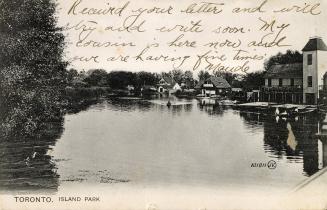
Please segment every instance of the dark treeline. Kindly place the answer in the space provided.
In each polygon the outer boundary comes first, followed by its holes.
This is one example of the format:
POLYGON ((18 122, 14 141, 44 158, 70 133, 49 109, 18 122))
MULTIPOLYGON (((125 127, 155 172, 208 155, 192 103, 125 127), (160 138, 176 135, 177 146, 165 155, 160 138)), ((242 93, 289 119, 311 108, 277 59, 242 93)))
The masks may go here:
POLYGON ((196 81, 193 77, 193 72, 190 71, 174 70, 168 72, 156 73, 149 72, 143 71, 139 72, 121 71, 114 71, 108 72, 103 69, 93 69, 86 72, 84 71, 79 72, 75 69, 71 69, 68 71, 69 85, 73 87, 109 87, 113 89, 124 89, 128 86, 132 86, 136 89, 141 89, 144 85, 152 86, 156 86, 161 79, 166 76, 171 77, 175 82, 179 83, 185 83, 194 85, 196 81))
POLYGON ((199 81, 207 79, 212 76, 221 77, 227 80, 232 87, 242 88, 249 90, 257 89, 263 85, 264 85, 264 77, 265 71, 258 71, 245 74, 234 74, 230 72, 216 72, 212 74, 206 71, 201 71, 197 74, 197 78, 193 78, 193 71, 188 71, 176 70, 160 73, 154 73, 142 71, 141 72, 115 71, 108 72, 103 69, 97 69, 86 71, 88 72, 83 71, 79 72, 75 69, 70 69, 68 72, 68 86, 75 88, 107 87, 112 90, 119 89, 123 90, 132 85, 136 90, 140 90, 144 86, 156 86, 161 79, 166 76, 170 77, 179 84, 186 83, 188 88, 194 88, 199 81))
POLYGON ((139 88, 143 85, 156 85, 160 79, 159 75, 155 73, 144 72, 133 73, 135 72, 121 71, 116 71, 108 72, 102 69, 98 69, 90 70, 87 72, 83 72, 85 71, 79 72, 73 68, 68 71, 69 84, 74 87, 92 87, 96 86, 101 87, 110 87, 113 89, 125 89, 128 85, 132 85, 135 87, 139 88))

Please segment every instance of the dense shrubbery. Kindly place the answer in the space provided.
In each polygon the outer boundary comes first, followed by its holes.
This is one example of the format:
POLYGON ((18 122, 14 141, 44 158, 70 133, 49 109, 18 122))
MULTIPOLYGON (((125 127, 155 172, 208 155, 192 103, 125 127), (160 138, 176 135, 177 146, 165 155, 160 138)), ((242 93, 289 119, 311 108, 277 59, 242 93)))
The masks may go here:
POLYGON ((54 16, 55 10, 55 3, 51 0, 12 0, 10 1, 0 1, 0 98, 0 136, 15 134, 18 130, 26 134, 31 134, 36 130, 41 128, 43 122, 56 121, 61 120, 63 97, 62 93, 67 83, 66 63, 62 60, 62 56, 64 48, 64 38, 56 24, 56 20, 54 16))

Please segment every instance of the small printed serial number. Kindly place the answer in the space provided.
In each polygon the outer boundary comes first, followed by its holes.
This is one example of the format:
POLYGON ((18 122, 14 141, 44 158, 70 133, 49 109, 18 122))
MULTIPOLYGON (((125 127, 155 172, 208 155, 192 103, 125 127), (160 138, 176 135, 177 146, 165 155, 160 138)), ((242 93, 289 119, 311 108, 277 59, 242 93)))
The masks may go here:
POLYGON ((277 165, 276 161, 272 160, 268 161, 270 162, 264 163, 266 162, 257 163, 253 163, 251 164, 251 168, 263 168, 274 169, 278 166, 277 165))

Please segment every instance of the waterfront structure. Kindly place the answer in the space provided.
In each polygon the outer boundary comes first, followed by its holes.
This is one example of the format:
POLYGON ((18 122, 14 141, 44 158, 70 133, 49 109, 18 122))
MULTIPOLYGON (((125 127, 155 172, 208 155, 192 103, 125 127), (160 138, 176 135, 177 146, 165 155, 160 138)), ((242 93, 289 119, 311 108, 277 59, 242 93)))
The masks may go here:
POLYGON ((319 93, 325 94, 326 90, 324 80, 324 76, 327 70, 327 48, 325 44, 321 38, 313 38, 309 40, 309 41, 303 49, 303 102, 307 104, 318 104, 318 99, 322 98, 319 93))
POLYGON ((292 103, 299 104, 303 102, 302 98, 303 96, 303 67, 302 63, 293 63, 295 64, 290 64, 272 65, 265 75, 265 85, 261 91, 261 101, 273 102, 282 103, 292 103))
POLYGON ((205 80, 200 81, 196 86, 195 89, 200 90, 202 95, 209 97, 215 95, 225 96, 231 92, 231 87, 230 85, 224 78, 220 77, 211 76, 211 77, 205 80))
POLYGON ((320 37, 312 37, 302 50, 303 54, 303 63, 282 64, 272 65, 267 71, 264 77, 265 79, 265 86, 261 88, 260 99, 262 101, 282 103, 307 104, 317 104, 322 100, 327 100, 327 78, 326 74, 327 70, 327 47, 320 37))
POLYGON ((181 90, 181 86, 171 77, 167 75, 164 75, 160 81, 158 82, 157 89, 158 92, 161 93, 169 92, 170 93, 178 91, 176 90, 181 90))

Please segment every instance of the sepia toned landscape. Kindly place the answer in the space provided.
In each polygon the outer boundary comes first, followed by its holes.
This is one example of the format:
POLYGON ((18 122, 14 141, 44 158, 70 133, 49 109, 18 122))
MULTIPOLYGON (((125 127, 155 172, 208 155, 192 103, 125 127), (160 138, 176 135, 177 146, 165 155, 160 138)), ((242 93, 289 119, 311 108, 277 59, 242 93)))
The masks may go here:
POLYGON ((73 1, 33 0, 14 1, 0 0, 0 209, 49 209, 59 207, 66 209, 191 209, 324 209, 327 205, 323 197, 327 181, 327 118, 327 32, 324 26, 326 3, 320 1, 276 2, 271 0, 255 1, 173 2, 166 0, 156 2, 143 0, 138 4, 128 1, 95 1, 79 0, 73 1))

